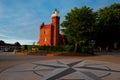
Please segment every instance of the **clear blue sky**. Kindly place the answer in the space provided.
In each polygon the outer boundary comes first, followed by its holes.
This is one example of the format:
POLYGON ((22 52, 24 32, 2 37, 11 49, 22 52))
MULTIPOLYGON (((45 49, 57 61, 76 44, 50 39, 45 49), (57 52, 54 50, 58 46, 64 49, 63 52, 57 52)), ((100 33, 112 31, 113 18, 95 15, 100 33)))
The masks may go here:
POLYGON ((8 43, 13 43, 17 41, 21 43, 22 44, 31 44, 35 41, 36 43, 39 39, 39 28, 40 24, 44 21, 46 23, 51 23, 51 15, 54 9, 57 8, 59 10, 61 19, 60 21, 62 22, 64 20, 64 16, 73 8, 75 7, 79 7, 79 8, 83 6, 91 7, 95 11, 106 6, 110 5, 114 3, 120 3, 120 0, 0 0, 0 40, 3 40, 8 43))

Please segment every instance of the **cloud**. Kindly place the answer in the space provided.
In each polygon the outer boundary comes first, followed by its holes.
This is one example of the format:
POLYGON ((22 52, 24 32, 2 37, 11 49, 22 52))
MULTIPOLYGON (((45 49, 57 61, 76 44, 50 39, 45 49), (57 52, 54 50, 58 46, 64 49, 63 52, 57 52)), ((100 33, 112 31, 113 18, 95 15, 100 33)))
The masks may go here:
POLYGON ((11 38, 9 36, 5 35, 0 33, 0 38, 11 38))
POLYGON ((24 38, 28 38, 29 35, 29 40, 31 36, 31 38, 36 38, 30 35, 28 34, 32 34, 34 33, 38 30, 35 29, 37 29, 37 26, 39 30, 39 26, 38 24, 40 20, 39 21, 37 17, 36 19, 36 13, 35 15, 34 11, 32 11, 26 8, 27 7, 23 5, 21 4, 23 3, 18 3, 19 5, 15 7, 19 8, 20 7, 22 8, 18 9, 20 10, 15 10, 17 9, 3 4, 1 5, 4 6, 4 9, 0 15, 1 21, 0 19, 0 24, 2 28, 0 31, 0 32, 8 34, 9 32, 9 36, 16 36, 24 38), (23 6, 21 7, 21 6, 21 5, 23 6))
POLYGON ((7 43, 13 43, 18 42, 22 45, 31 45, 35 42, 36 43, 38 42, 34 40, 24 39, 8 39, 10 40, 6 39, 1 39, 7 43))
POLYGON ((23 45, 26 45, 24 44, 29 45, 33 44, 33 42, 36 42, 37 44, 37 41, 33 39, 27 39, 16 37, 10 36, 3 34, 0 33, 0 40, 2 40, 6 42, 7 43, 13 43, 18 42, 23 45))

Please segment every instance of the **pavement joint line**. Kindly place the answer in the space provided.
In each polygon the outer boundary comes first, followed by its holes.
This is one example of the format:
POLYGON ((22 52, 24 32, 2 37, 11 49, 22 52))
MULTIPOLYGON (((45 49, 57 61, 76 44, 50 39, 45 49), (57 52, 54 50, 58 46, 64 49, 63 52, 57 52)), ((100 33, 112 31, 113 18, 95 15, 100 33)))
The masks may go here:
MULTIPOLYGON (((117 70, 111 69, 115 67, 115 66, 111 68, 110 64, 111 65, 115 63, 106 62, 102 61, 91 60, 87 60, 79 59, 81 60, 76 59, 74 60, 68 59, 64 59, 60 60, 56 59, 54 60, 50 60, 42 61, 32 62, 28 64, 27 63, 25 64, 16 65, 16 66, 8 68, 6 72, 4 74, 4 72, 0 74, 0 75, 3 74, 1 75, 7 74, 6 76, 7 78, 7 75, 11 75, 17 72, 18 73, 14 75, 22 75, 22 73, 30 73, 34 74, 40 78, 40 79, 45 80, 53 80, 60 79, 60 80, 65 79, 63 80, 67 79, 66 80, 68 79, 64 77, 67 76, 69 76, 69 79, 67 80, 71 79, 71 76, 68 75, 74 75, 75 72, 77 72, 76 76, 81 74, 82 78, 81 76, 81 79, 85 78, 83 79, 88 80, 110 80, 108 79, 103 79, 109 77, 110 75, 110 77, 115 74, 119 74, 120 72, 117 68, 117 70), (101 76, 96 74, 96 72, 97 70, 97 73, 102 74, 101 76), (43 74, 45 72, 47 71, 51 73, 47 73, 43 74), (20 67, 20 70, 15 70, 18 69, 19 69, 20 67), (10 72, 11 70, 12 72, 12 73, 10 72), (101 72, 103 73, 98 73, 100 72, 101 72), (27 68, 28 66, 28 70, 27 68), (59 78, 63 78, 61 79, 59 78), (108 64, 105 64, 106 63, 108 64)), ((12 77, 14 76, 12 76, 8 78, 11 78, 7 80, 12 80, 12 77)), ((73 77, 75 78, 73 80, 77 79, 77 77, 73 77)), ((120 78, 119 75, 118 78, 120 78)), ((26 78, 25 76, 24 78, 26 78)))

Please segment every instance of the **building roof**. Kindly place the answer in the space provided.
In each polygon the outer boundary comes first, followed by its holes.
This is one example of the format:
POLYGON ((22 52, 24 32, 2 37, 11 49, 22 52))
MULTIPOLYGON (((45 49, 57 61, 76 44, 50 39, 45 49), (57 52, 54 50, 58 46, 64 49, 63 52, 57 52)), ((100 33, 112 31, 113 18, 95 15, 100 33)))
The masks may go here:
POLYGON ((43 27, 45 29, 49 29, 51 26, 51 24, 47 24, 43 26, 41 26, 41 30, 43 27))
POLYGON ((6 44, 5 43, 5 42, 1 40, 0 41, 0 45, 6 44))
POLYGON ((59 12, 56 8, 53 12, 52 17, 57 16, 59 16, 59 12))
POLYGON ((13 43, 15 44, 5 43, 4 41, 0 40, 0 46, 21 46, 19 42, 13 43))
POLYGON ((64 35, 65 34, 59 34, 61 38, 62 37, 63 39, 64 35))

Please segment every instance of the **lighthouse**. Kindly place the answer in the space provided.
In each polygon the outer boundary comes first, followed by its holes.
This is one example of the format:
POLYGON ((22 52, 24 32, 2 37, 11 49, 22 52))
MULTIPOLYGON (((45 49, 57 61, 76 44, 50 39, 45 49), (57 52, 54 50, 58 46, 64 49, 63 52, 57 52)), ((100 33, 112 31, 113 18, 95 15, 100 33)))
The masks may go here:
POLYGON ((60 19, 59 12, 57 9, 55 9, 52 15, 52 22, 53 34, 53 44, 54 46, 58 44, 59 42, 59 23, 60 19))
POLYGON ((59 25, 60 21, 59 11, 56 9, 55 9, 52 14, 51 17, 51 23, 49 24, 45 24, 43 21, 42 24, 40 26, 40 37, 39 35, 40 38, 38 42, 37 43, 38 45, 42 46, 46 45, 44 46, 55 46, 59 44, 62 44, 61 40, 62 42, 63 40, 63 34, 62 36, 59 32, 59 26, 60 24, 59 25))

